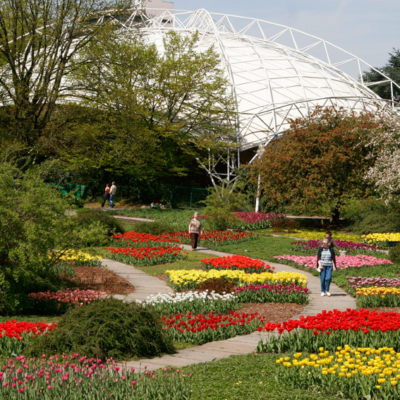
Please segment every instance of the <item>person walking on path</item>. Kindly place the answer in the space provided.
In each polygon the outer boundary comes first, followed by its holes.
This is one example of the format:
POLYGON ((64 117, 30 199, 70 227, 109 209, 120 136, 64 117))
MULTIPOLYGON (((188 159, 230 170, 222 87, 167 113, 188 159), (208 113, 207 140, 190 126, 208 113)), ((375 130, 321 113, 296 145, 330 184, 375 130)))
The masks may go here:
POLYGON ((318 248, 317 265, 317 269, 320 273, 321 285, 321 296, 330 296, 329 289, 332 277, 332 271, 336 271, 336 261, 334 249, 331 247, 329 247, 329 239, 325 238, 322 242, 323 247, 318 248))
POLYGON ((101 207, 103 208, 105 204, 106 201, 108 201, 109 206, 110 204, 110 185, 108 184, 106 184, 104 196, 103 194, 103 201, 101 207))
POLYGON ((189 233, 191 240, 192 251, 195 251, 197 247, 198 239, 200 232, 201 234, 202 228, 201 224, 198 218, 198 212, 195 212, 192 219, 189 224, 189 233))
POLYGON ((114 202, 114 198, 116 193, 117 188, 114 181, 113 183, 112 181, 112 185, 110 189, 110 194, 109 207, 114 208, 115 206, 114 202))
MULTIPOLYGON (((335 248, 337 249, 338 247, 335 240, 332 238, 332 234, 329 230, 327 233, 326 231, 326 237, 324 238, 328 239, 328 247, 331 248, 335 248)), ((320 247, 324 246, 322 245, 323 241, 320 242, 320 247)))

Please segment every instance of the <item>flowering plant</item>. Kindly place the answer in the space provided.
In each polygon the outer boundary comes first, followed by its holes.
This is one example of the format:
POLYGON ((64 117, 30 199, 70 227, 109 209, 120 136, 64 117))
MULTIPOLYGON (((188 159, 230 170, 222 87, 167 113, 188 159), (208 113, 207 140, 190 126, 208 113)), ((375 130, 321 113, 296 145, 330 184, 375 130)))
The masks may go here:
POLYGON ((268 272, 248 274, 242 271, 236 270, 235 271, 225 270, 221 271, 217 270, 201 271, 203 270, 167 270, 166 273, 175 290, 190 289, 194 289, 199 284, 207 280, 215 278, 220 278, 236 282, 240 285, 252 283, 288 283, 292 282, 298 285, 305 287, 307 283, 307 278, 304 274, 292 272, 282 272, 274 273, 268 272))
POLYGON ((195 315, 189 312, 187 315, 183 314, 178 314, 174 316, 167 317, 163 317, 163 320, 166 325, 164 329, 177 341, 182 341, 199 345, 212 341, 221 340, 240 335, 251 333, 260 328, 266 317, 259 317, 257 313, 250 314, 244 313, 236 313, 231 311, 226 315, 218 315, 213 312, 207 315, 203 315, 199 314, 195 315))
MULTIPOLYGON (((282 235, 288 236, 292 236, 297 237, 303 239, 307 239, 314 240, 321 239, 325 238, 326 230, 318 229, 313 230, 303 229, 295 229, 294 232, 286 233, 282 235)), ((335 231, 333 236, 334 236, 335 241, 339 240, 346 241, 360 242, 362 240, 361 235, 347 233, 343 232, 335 231)))
POLYGON ((91 254, 80 251, 70 249, 62 252, 53 252, 49 253, 49 257, 57 257, 59 264, 66 264, 78 266, 101 266, 101 257, 91 255, 91 254))
MULTIPOLYGON (((378 258, 372 256, 362 255, 350 256, 336 256, 336 268, 341 269, 353 268, 354 267, 360 268, 364 266, 372 266, 377 265, 394 264, 390 260, 378 258)), ((289 261, 308 268, 315 269, 317 268, 317 256, 303 256, 283 255, 281 256, 274 256, 276 259, 289 261)))
POLYGON ((285 218, 285 214, 279 214, 256 212, 237 212, 233 215, 241 221, 241 223, 231 227, 234 229, 266 229, 271 227, 270 221, 272 220, 285 218))
POLYGON ((357 298, 357 302, 360 307, 400 307, 400 288, 392 287, 379 287, 375 286, 373 287, 356 288, 356 292, 357 298))
MULTIPOLYGON (((350 241, 334 240, 339 250, 345 251, 352 254, 361 254, 375 252, 383 249, 383 247, 379 247, 373 244, 359 243, 350 241)), ((296 241, 291 243, 293 251, 309 254, 316 254, 316 250, 318 250, 321 245, 321 241, 317 240, 309 240, 307 241, 296 241)))
POLYGON ((168 294, 160 294, 152 296, 148 296, 145 302, 137 301, 145 306, 149 306, 164 314, 175 314, 186 313, 190 311, 194 314, 201 313, 207 313, 213 311, 219 313, 224 313, 238 308, 239 304, 238 298, 234 293, 226 294, 220 294, 206 290, 202 292, 194 291, 190 291, 182 293, 168 294))
POLYGON ((176 237, 174 233, 163 233, 159 235, 154 235, 150 234, 131 231, 129 231, 122 234, 115 234, 108 239, 108 244, 114 244, 119 246, 117 247, 155 247, 160 245, 160 243, 167 244, 176 244, 181 241, 176 237))
POLYGON ((392 279, 384 277, 347 277, 348 283, 349 283, 349 287, 354 288, 375 286, 384 287, 400 287, 400 278, 394 278, 392 279))
POLYGON ((297 351, 317 351, 319 347, 332 347, 348 345, 358 347, 379 347, 380 343, 384 343, 391 347, 398 348, 400 341, 400 313, 390 312, 372 312, 362 308, 358 310, 349 309, 345 311, 324 311, 314 316, 302 316, 297 320, 291 320, 278 324, 266 323, 264 327, 267 332, 271 332, 277 329, 280 337, 271 336, 264 344, 261 340, 258 347, 258 351, 274 352, 297 351), (285 331, 289 334, 282 335, 285 331))
POLYGON ((381 243, 384 245, 388 243, 386 242, 400 242, 400 233, 371 233, 373 234, 364 235, 362 236, 365 241, 369 243, 381 243))
POLYGON ((292 359, 288 357, 281 357, 276 362, 279 366, 277 372, 277 380, 294 388, 305 388, 310 389, 317 388, 327 394, 336 394, 340 391, 347 398, 358 398, 362 395, 363 399, 394 399, 400 397, 400 389, 399 385, 400 379, 400 354, 390 347, 374 348, 369 347, 363 348, 356 348, 347 345, 337 347, 337 351, 331 353, 320 346, 318 354, 306 354, 298 353, 294 354, 292 359))
POLYGON ((146 372, 138 373, 133 369, 123 368, 117 365, 112 359, 102 360, 75 354, 71 356, 63 355, 62 357, 52 356, 47 360, 44 354, 41 359, 27 359, 23 356, 17 357, 15 361, 11 359, 3 366, 0 375, 1 382, 0 389, 0 398, 5 399, 68 399, 72 400, 89 399, 105 399, 103 398, 149 400, 159 398, 167 398, 172 400, 191 399, 191 388, 188 380, 192 375, 187 376, 178 370, 174 371, 165 369, 160 373, 155 373, 144 368, 146 372))
POLYGON ((254 259, 248 257, 237 255, 233 256, 221 257, 210 259, 205 259, 201 260, 203 268, 209 269, 226 270, 243 270, 249 272, 262 272, 267 270, 276 269, 268 265, 262 260, 254 259))
POLYGON ((106 292, 99 292, 91 290, 86 290, 74 289, 76 290, 67 289, 62 291, 52 292, 48 291, 44 292, 29 293, 28 298, 35 303, 35 311, 44 314, 64 314, 69 307, 79 307, 101 299, 106 296, 106 292))
POLYGON ((309 289, 296 285, 293 282, 287 285, 285 284, 274 284, 272 285, 267 283, 261 284, 255 284, 245 285, 235 290, 235 292, 242 303, 259 303, 274 302, 287 303, 308 304, 309 289))
POLYGON ((37 323, 27 322, 18 322, 15 320, 0 323, 0 354, 10 356, 13 354, 20 354, 25 346, 35 338, 42 334, 46 334, 56 328, 58 324, 50 324, 38 322, 37 323))
POLYGON ((145 247, 137 248, 133 247, 129 248, 105 248, 111 252, 111 258, 117 261, 129 264, 141 266, 146 266, 170 263, 180 259, 185 259, 187 253, 181 254, 183 248, 177 247, 163 246, 165 247, 145 247))

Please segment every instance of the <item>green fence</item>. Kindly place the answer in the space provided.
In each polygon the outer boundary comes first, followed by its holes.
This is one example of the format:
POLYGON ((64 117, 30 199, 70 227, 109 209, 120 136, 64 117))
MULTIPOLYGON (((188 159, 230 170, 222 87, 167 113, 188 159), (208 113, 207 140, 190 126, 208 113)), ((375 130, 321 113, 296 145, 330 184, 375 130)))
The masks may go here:
POLYGON ((210 193, 208 189, 176 186, 172 187, 171 194, 171 208, 202 208, 206 205, 200 201, 204 201, 210 193))
POLYGON ((88 188, 86 185, 65 184, 60 184, 58 185, 54 183, 50 183, 51 186, 56 186, 56 189, 60 191, 62 194, 66 194, 70 192, 75 192, 75 196, 78 198, 82 198, 82 199, 86 197, 88 188))

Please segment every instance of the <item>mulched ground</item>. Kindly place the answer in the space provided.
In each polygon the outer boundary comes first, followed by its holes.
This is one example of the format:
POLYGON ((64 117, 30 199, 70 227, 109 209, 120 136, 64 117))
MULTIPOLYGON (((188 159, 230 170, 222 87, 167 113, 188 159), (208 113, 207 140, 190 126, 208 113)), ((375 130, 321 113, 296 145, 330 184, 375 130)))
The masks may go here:
POLYGON ((261 316, 266 316, 266 322, 275 323, 281 323, 298 315, 301 314, 305 306, 296 304, 288 303, 248 303, 235 312, 243 313, 257 313, 261 316))
POLYGON ((133 293, 136 289, 128 281, 120 277, 111 271, 100 267, 74 267, 74 269, 76 276, 72 277, 63 277, 74 283, 82 289, 100 291, 106 292, 108 294, 126 294, 133 293))

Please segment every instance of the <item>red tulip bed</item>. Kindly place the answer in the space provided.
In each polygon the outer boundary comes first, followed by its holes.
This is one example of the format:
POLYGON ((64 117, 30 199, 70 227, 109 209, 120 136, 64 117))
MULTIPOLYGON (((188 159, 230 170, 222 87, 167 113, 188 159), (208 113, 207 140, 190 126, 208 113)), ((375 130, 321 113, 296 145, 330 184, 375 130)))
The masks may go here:
POLYGON ((150 234, 131 231, 129 231, 122 234, 115 234, 108 239, 107 245, 116 245, 119 247, 136 247, 140 248, 145 247, 155 247, 160 246, 160 243, 167 244, 171 245, 180 243, 180 239, 176 237, 175 233, 163 233, 159 235, 154 235, 150 234))
POLYGON ((240 223, 231 228, 244 229, 266 229, 271 227, 270 221, 273 220, 286 218, 284 214, 265 213, 259 212, 237 212, 233 215, 237 218, 241 220, 240 223))
POLYGON ((176 262, 174 261, 185 259, 186 257, 185 253, 181 254, 183 248, 166 246, 164 247, 145 247, 137 248, 133 247, 129 248, 105 248, 111 252, 111 258, 117 261, 137 266, 146 266, 162 264, 176 262))
POLYGON ((58 315, 63 314, 71 307, 79 307, 92 302, 100 300, 106 296, 106 292, 99 292, 91 290, 86 290, 74 289, 76 290, 67 289, 62 291, 52 292, 49 291, 45 292, 30 293, 28 296, 31 301, 35 303, 35 313, 44 314, 56 314, 58 315))
POLYGON ((136 372, 135 369, 122 368, 116 365, 112 359, 102 360, 74 354, 70 356, 65 355, 61 357, 53 356, 47 359, 45 355, 40 359, 27 359, 23 356, 16 357, 15 361, 11 359, 3 365, 0 374, 0 398, 5 400, 40 399, 46 400, 65 399, 73 400, 90 399, 115 399, 119 400, 132 399, 163 399, 178 400, 191 398, 191 386, 190 382, 191 374, 186 376, 183 371, 164 368, 161 372, 157 373, 147 370, 145 365, 143 371, 136 372))
POLYGON ((12 354, 20 354, 27 344, 42 334, 46 334, 56 328, 58 324, 49 324, 37 322, 38 323, 26 322, 18 322, 15 320, 0 323, 0 355, 5 355, 9 356, 12 354))
POLYGON ((237 296, 240 302, 245 303, 286 303, 307 304, 309 299, 309 289, 299 286, 294 283, 289 285, 281 284, 270 284, 266 283, 262 284, 253 284, 243 286, 236 289, 234 292, 237 296))
POLYGON ((243 256, 237 255, 233 256, 221 257, 210 259, 205 259, 201 260, 202 264, 202 267, 208 270, 211 269, 224 270, 242 270, 249 273, 254 273, 270 271, 276 268, 270 266, 261 260, 243 256))
POLYGON ((208 342, 227 339, 239 335, 243 335, 251 333, 258 329, 261 330, 264 323, 265 317, 260 317, 257 312, 252 314, 244 313, 237 313, 229 311, 227 315, 220 314, 218 315, 213 312, 207 315, 196 314, 196 316, 190 312, 187 314, 178 314, 174 316, 164 317, 165 329, 172 336, 175 341, 180 341, 200 345, 208 342))
POLYGON ((364 347, 378 348, 384 346, 391 347, 400 351, 400 313, 371 311, 364 309, 355 310, 349 309, 345 311, 325 311, 314 316, 301 317, 297 320, 290 320, 280 324, 266 323, 263 328, 270 333, 276 329, 280 333, 280 337, 271 336, 265 343, 259 342, 258 351, 273 352, 302 351, 317 352, 320 347, 334 349, 339 346, 364 347))

